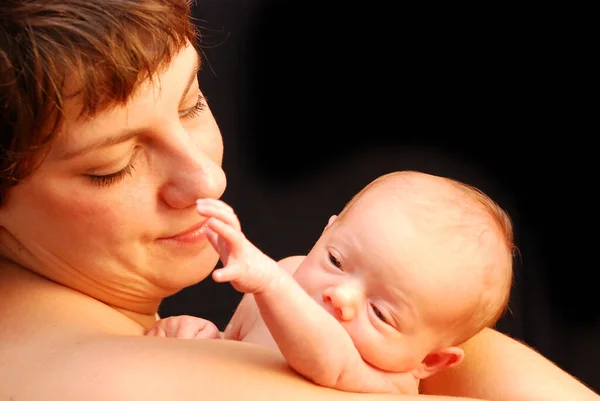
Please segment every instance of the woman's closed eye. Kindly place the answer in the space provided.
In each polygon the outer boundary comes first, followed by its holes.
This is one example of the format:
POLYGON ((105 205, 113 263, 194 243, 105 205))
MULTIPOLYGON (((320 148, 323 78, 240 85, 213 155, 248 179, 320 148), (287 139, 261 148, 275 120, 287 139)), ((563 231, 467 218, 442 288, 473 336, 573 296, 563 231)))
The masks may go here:
MULTIPOLYGON (((87 174, 92 183, 101 187, 106 187, 119 182, 128 176, 131 176, 135 168, 134 162, 136 154, 134 155, 128 164, 122 169, 116 172, 102 175, 92 174, 87 174)), ((206 98, 199 92, 195 106, 179 111, 179 118, 193 118, 199 115, 203 111, 205 110, 206 104, 206 98)))
POLYGON ((134 165, 131 161, 126 167, 121 170, 117 172, 105 175, 88 175, 93 184, 102 187, 106 187, 121 181, 128 175, 131 175, 134 169, 134 165))
POLYGON ((179 111, 179 117, 182 118, 193 118, 199 115, 206 107, 206 100, 204 96, 200 93, 198 93, 198 96, 196 104, 193 107, 179 111))
POLYGON ((100 187, 106 187, 119 182, 123 180, 127 176, 132 174, 135 168, 135 163, 139 152, 138 148, 133 154, 129 162, 125 167, 118 171, 113 173, 100 175, 96 174, 86 174, 93 184, 100 187))

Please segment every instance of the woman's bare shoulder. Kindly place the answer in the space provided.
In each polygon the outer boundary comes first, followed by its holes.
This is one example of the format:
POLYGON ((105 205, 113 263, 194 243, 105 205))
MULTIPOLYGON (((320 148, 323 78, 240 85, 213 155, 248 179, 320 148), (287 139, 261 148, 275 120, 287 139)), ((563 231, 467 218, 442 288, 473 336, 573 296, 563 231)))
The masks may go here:
POLYGON ((316 386, 302 379, 289 369, 279 354, 268 349, 245 343, 223 340, 186 340, 136 336, 99 336, 64 345, 38 356, 39 362, 22 371, 20 383, 4 394, 0 390, 0 398, 20 400, 77 401, 84 399, 88 401, 122 400, 133 401, 162 401, 166 400, 191 401, 210 399, 215 401, 240 399, 245 400, 284 399, 289 400, 387 400, 392 398, 384 395, 348 394, 316 386))
POLYGON ((465 360, 458 367, 441 372, 422 381, 421 391, 430 394, 443 394, 466 395, 497 400, 557 400, 600 401, 600 396, 556 365, 528 346, 492 329, 485 329, 464 344, 465 360))
MULTIPOLYGON (((0 385, 0 399, 60 401, 122 401, 162 401, 166 400, 197 401, 209 399, 213 401, 282 399, 293 401, 305 400, 326 401, 348 400, 353 401, 398 400, 398 395, 346 393, 317 386, 301 378, 289 368, 277 352, 261 347, 245 343, 225 340, 188 340, 138 336, 98 336, 81 339, 75 343, 66 342, 59 346, 55 345, 37 355, 27 355, 25 360, 11 377, 15 382, 7 387, 0 385)), ((421 401, 421 396, 411 397, 407 396, 404 401, 421 401)), ((434 397, 429 400, 451 400, 444 397, 434 397)))

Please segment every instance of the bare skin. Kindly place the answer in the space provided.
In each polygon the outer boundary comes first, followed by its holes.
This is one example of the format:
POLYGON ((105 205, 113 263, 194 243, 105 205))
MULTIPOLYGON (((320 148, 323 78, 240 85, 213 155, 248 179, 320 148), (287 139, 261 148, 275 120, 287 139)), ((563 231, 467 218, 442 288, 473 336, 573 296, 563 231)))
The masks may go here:
MULTIPOLYGON (((208 107, 202 107, 202 112, 192 113, 202 97, 196 80, 197 54, 186 48, 161 75, 162 91, 143 85, 125 107, 111 108, 85 123, 70 117, 77 108, 67 103, 66 130, 38 171, 30 179, 11 189, 6 205, 0 211, 0 323, 0 399, 19 401, 128 401, 263 400, 267 399, 304 400, 398 400, 396 395, 352 394, 319 387, 293 373, 276 352, 243 343, 219 340, 193 341, 143 336, 144 332, 154 323, 161 300, 204 279, 212 272, 218 257, 207 241, 195 238, 175 239, 182 232, 200 224, 193 204, 197 198, 220 198, 225 188, 225 175, 220 168, 222 153, 221 135, 208 107), (90 177, 112 176, 133 163, 135 168, 114 183, 97 186, 90 177), (69 158, 64 156, 91 146, 90 153, 69 158), (122 132, 133 132, 137 135, 123 137, 122 132)), ((459 371, 423 383, 425 391, 491 400, 598 400, 597 396, 534 352, 502 335, 479 335, 468 344, 471 357, 459 371)), ((405 396, 404 400, 462 400, 443 396, 405 396)))
MULTIPOLYGON (((316 386, 297 376, 276 352, 233 341, 188 341, 143 336, 144 326, 111 307, 39 277, 10 263, 2 262, 0 272, 0 287, 5 297, 0 309, 0 317, 5 323, 0 330, 0 353, 3 357, 0 369, 3 384, 0 388, 0 399, 29 400, 79 400, 83 393, 86 400, 201 400, 207 397, 214 400, 243 399, 265 399, 288 391, 287 399, 332 399, 381 400, 392 399, 385 396, 353 395, 316 386), (247 393, 250 387, 260 388, 255 395, 247 393), (19 295, 25 290, 32 296, 25 298, 19 295), (232 379, 236 381, 236 386, 230 385, 232 379)), ((152 321, 152 316, 138 316, 144 320, 152 321)), ((443 401, 447 397, 434 397, 443 401)))
MULTIPOLYGON (((4 295, 0 307, 0 354, 2 358, 0 364, 0 399, 64 401, 80 400, 83 393, 89 401, 121 400, 162 401, 166 399, 189 400, 229 400, 234 398, 246 400, 276 398, 285 393, 287 400, 385 400, 398 399, 398 395, 378 395, 345 393, 316 386, 301 378, 289 369, 277 352, 243 343, 223 340, 192 341, 141 336, 145 330, 144 321, 153 322, 155 317, 147 315, 130 316, 109 306, 42 278, 3 260, 0 264, 0 292, 4 295), (233 379, 237 386, 230 386, 233 379)), ((467 357, 460 368, 441 373, 422 382, 421 391, 425 393, 447 393, 464 398, 437 396, 404 396, 405 400, 453 401, 478 399, 499 400, 565 400, 598 401, 600 397, 532 350, 492 330, 486 330, 465 344, 467 357)), ((282 263, 297 264, 303 257, 292 257, 282 263)))
MULTIPOLYGON (((286 356, 289 363, 308 377, 313 378, 321 353, 311 356, 316 359, 303 366, 303 362, 311 357, 310 353, 302 352, 300 357, 293 352, 298 348, 298 343, 304 344, 312 338, 305 328, 320 314, 311 308, 307 318, 302 316, 303 312, 296 303, 304 306, 310 303, 309 299, 291 297, 296 293, 288 284, 283 292, 275 291, 270 302, 266 303, 268 314, 273 313, 272 306, 283 311, 273 324, 271 333, 260 316, 257 304, 259 300, 265 300, 266 288, 270 282, 284 283, 273 276, 279 276, 284 269, 291 276, 305 260, 305 256, 294 256, 286 258, 278 263, 282 269, 266 269, 274 262, 245 240, 240 231, 240 225, 230 208, 226 206, 218 207, 219 201, 204 201, 200 213, 207 216, 216 216, 228 224, 221 224, 219 220, 210 220, 209 225, 214 231, 213 245, 220 253, 226 268, 213 272, 213 278, 217 281, 231 281, 235 288, 243 292, 247 292, 226 329, 223 338, 239 340, 280 350, 286 356), (294 331, 302 332, 301 339, 287 347, 286 341, 293 336, 294 331), (236 246, 241 243, 247 243, 243 250, 236 246), (271 334, 280 340, 276 344, 271 334), (289 298, 298 302, 285 302, 289 298), (280 327, 278 321, 287 322, 280 327), (290 321, 289 313, 295 317, 290 321)), ((488 390, 497 383, 488 382, 489 388, 475 387, 473 382, 460 380, 468 369, 477 370, 478 374, 501 374, 506 377, 516 368, 510 364, 498 363, 493 371, 489 368, 481 369, 488 361, 479 359, 477 354, 486 353, 489 349, 482 350, 479 340, 500 343, 508 340, 507 348, 524 357, 523 366, 545 364, 547 368, 545 373, 559 381, 563 385, 557 394, 554 389, 547 391, 540 387, 545 399, 557 399, 568 397, 569 391, 581 395, 582 399, 597 399, 597 395, 587 389, 571 377, 561 379, 563 372, 523 345, 509 339, 493 330, 487 329, 462 346, 475 354, 467 358, 467 368, 454 368, 444 373, 443 380, 425 379, 421 388, 422 393, 440 393, 449 381, 456 381, 460 386, 454 394, 464 395, 475 389, 479 398, 489 397, 488 390)), ((222 338, 211 323, 202 318, 175 316, 158 321, 148 334, 177 338, 222 338)), ((500 399, 531 399, 532 395, 526 388, 512 387, 501 390, 500 399)), ((324 337, 316 341, 327 343, 331 337, 336 338, 335 344, 326 344, 325 349, 335 349, 342 340, 342 334, 327 326, 324 337)), ((349 392, 358 387, 367 372, 353 380, 348 386, 349 392)), ((368 382, 372 387, 369 391, 387 391, 385 387, 377 387, 372 379, 368 382)), ((494 352, 502 353, 502 348, 493 347, 494 352)), ((353 350, 345 350, 343 355, 351 355, 353 350)), ((328 322, 319 319, 319 324, 326 326, 328 322)), ((332 361, 335 355, 328 355, 327 361, 332 361)), ((336 386, 343 386, 344 382, 336 382, 336 386)))
MULTIPOLYGON (((332 216, 322 235, 298 268, 308 286, 304 289, 293 277, 298 270, 285 270, 245 238, 234 210, 225 203, 215 199, 198 200, 198 213, 208 218, 208 232, 213 246, 219 253, 224 267, 212 273, 217 282, 231 282, 236 289, 252 296, 246 296, 228 325, 223 337, 277 348, 296 371, 318 384, 346 391, 374 393, 383 392, 409 394, 417 394, 419 380, 459 363, 462 358, 462 349, 447 345, 451 341, 439 334, 431 336, 430 332, 439 333, 436 327, 430 329, 424 317, 428 306, 418 299, 445 298, 441 288, 428 286, 413 278, 423 272, 422 265, 412 264, 408 261, 425 259, 416 250, 415 238, 425 239, 427 253, 434 242, 433 234, 413 235, 415 227, 404 223, 405 213, 416 215, 415 205, 402 204, 408 209, 401 213, 397 208, 402 202, 394 195, 399 186, 406 184, 406 177, 427 181, 432 177, 416 173, 399 172, 381 180, 347 210, 343 219, 332 216), (420 319, 405 314, 407 301, 417 308, 420 319), (399 300, 388 291, 390 287, 413 295, 399 300), (402 252, 395 252, 398 243, 409 244, 402 252), (378 241, 382 237, 394 237, 394 242, 378 241), (415 298, 415 292, 424 298, 415 298), (411 329, 407 330, 409 320, 411 329)), ((213 325, 205 319, 182 316, 162 319, 146 334, 180 338, 217 338, 213 325)), ((440 257, 432 275, 456 274, 448 258, 440 257)), ((434 315, 451 316, 453 310, 436 307, 434 315)), ((450 279, 451 286, 459 288, 460 282, 450 279)), ((437 242, 438 255, 442 255, 442 246, 437 242)), ((465 308, 472 308, 468 299, 463 304, 465 308)), ((432 191, 441 190, 436 186, 431 186, 432 191)), ((455 304, 461 301, 455 296, 455 304)))

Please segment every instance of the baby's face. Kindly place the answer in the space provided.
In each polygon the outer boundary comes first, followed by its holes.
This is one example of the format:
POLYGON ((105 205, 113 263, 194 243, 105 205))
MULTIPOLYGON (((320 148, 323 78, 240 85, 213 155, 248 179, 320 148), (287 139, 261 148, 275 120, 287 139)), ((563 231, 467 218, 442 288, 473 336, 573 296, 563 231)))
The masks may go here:
POLYGON ((355 205, 350 213, 330 224, 298 269, 294 276, 303 288, 344 326, 363 358, 369 363, 383 370, 397 372, 407 372, 417 367, 429 352, 440 346, 440 336, 435 323, 439 314, 454 313, 454 309, 464 304, 457 277, 449 272, 446 261, 451 259, 451 255, 441 250, 440 241, 423 232, 405 210, 377 199, 377 207, 371 207, 370 196, 363 196, 355 205), (452 296, 448 298, 448 288, 453 288, 452 296))

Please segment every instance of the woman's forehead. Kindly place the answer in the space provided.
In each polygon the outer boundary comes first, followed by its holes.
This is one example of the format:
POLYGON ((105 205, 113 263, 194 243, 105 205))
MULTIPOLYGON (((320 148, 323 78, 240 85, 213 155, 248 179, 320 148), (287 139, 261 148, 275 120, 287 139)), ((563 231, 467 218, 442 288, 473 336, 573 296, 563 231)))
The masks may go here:
POLYGON ((168 65, 158 72, 152 80, 148 79, 139 85, 125 104, 113 104, 89 118, 81 117, 81 96, 72 97, 66 101, 64 120, 49 155, 50 159, 63 159, 75 154, 80 153, 91 146, 108 142, 117 142, 122 141, 142 130, 150 128, 144 124, 156 109, 176 109, 187 87, 191 85, 197 77, 199 58, 197 51, 191 45, 178 52, 168 65))

